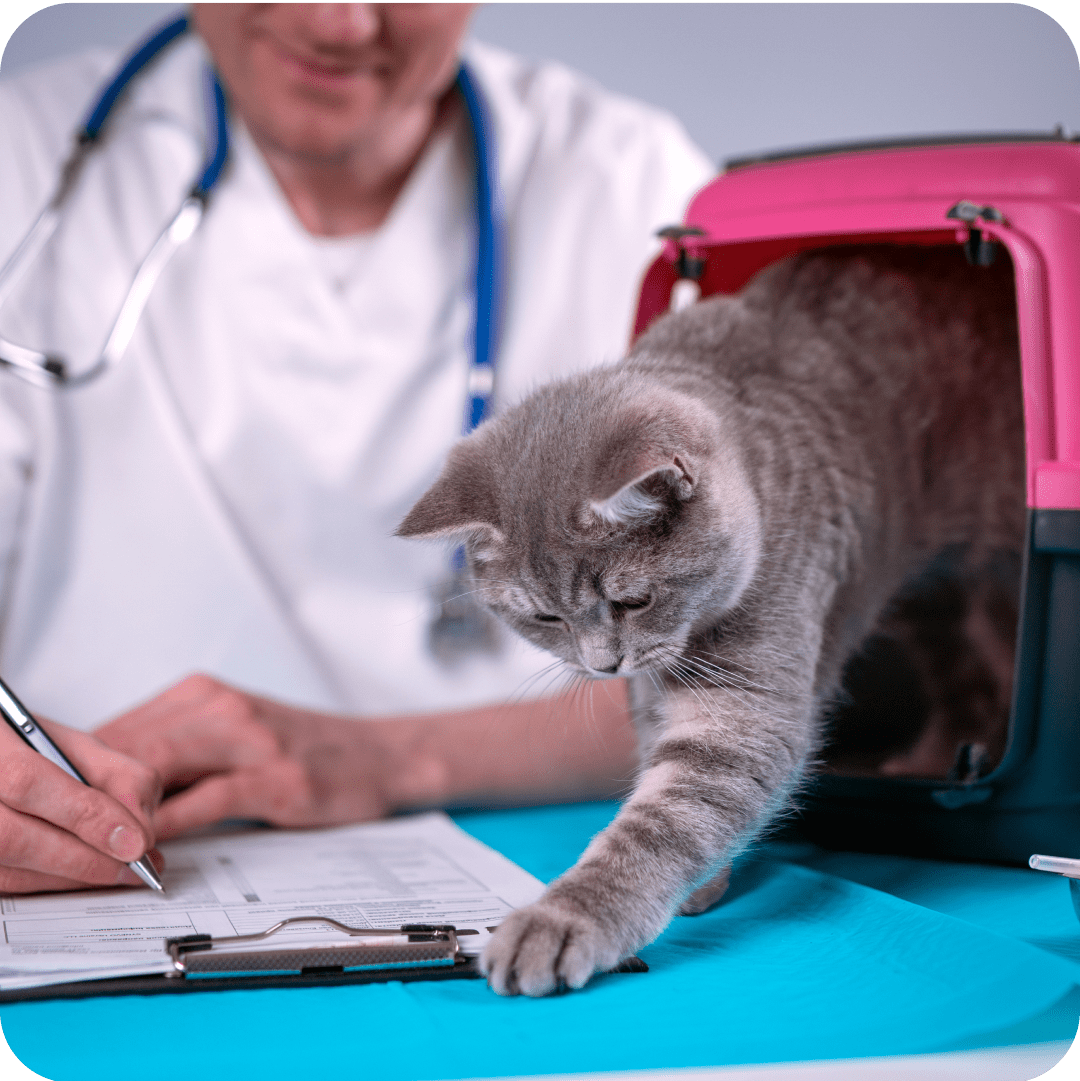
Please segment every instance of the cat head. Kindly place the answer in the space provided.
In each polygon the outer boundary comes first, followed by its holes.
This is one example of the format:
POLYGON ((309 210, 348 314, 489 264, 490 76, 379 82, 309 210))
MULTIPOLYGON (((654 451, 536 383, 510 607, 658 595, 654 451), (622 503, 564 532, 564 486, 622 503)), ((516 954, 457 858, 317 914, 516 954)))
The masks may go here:
POLYGON ((593 677, 620 675, 660 668, 681 651, 691 630, 737 604, 757 566, 760 528, 756 502, 736 456, 727 448, 718 418, 688 396, 671 391, 640 375, 616 366, 545 387, 497 419, 455 445, 439 478, 408 514, 396 532, 403 537, 436 538, 464 544, 478 599, 519 633, 593 677))

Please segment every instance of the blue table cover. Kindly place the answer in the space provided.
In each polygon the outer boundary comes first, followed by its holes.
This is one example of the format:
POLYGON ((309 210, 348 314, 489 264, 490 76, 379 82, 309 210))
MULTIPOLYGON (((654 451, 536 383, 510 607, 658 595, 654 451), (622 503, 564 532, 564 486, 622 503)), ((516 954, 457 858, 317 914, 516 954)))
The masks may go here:
MULTIPOLYGON (((9 1004, 0 1009, 4 1036, 23 1063, 52 1081, 93 1081, 123 1076, 157 1081, 300 1078, 438 1079, 758 1063, 927 1053, 1073 1038, 1080 1012, 1080 930, 1064 880, 1033 871, 822 851, 808 844, 763 844, 738 864, 725 902, 704 916, 678 918, 661 938, 641 952, 651 972, 598 977, 582 992, 541 1000, 497 998, 480 980, 106 998, 9 1004)), ((564 870, 617 809, 613 803, 455 814, 458 824, 546 881, 564 870)))

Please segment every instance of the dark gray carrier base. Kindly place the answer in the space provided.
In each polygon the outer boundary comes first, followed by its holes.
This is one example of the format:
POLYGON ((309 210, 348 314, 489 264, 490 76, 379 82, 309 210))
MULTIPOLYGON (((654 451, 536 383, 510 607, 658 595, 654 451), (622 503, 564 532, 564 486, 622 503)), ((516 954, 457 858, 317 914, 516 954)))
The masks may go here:
POLYGON ((829 849, 904 855, 926 858, 1027 866, 1028 857, 1035 852, 1073 856, 1080 851, 1080 806, 1031 809, 1027 811, 1009 811, 989 807, 983 812, 964 810, 946 812, 936 808, 888 805, 876 800, 863 801, 841 798, 816 799, 783 835, 805 839, 829 849))
POLYGON ((970 784, 824 776, 817 778, 801 798, 802 813, 791 825, 798 834, 827 847, 962 860, 1024 864, 1033 852, 1080 858, 1080 510, 1036 510, 1029 513, 1013 701, 1007 748, 1000 764, 986 776, 970 784))

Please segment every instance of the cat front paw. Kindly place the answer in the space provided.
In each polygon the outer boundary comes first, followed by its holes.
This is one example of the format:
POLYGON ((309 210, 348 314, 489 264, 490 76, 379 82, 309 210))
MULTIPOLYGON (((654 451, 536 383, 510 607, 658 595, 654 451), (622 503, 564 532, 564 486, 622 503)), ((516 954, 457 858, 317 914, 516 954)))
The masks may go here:
POLYGON ((595 972, 613 969, 621 959, 620 948, 594 919, 558 901, 544 899, 513 913, 503 922, 481 957, 481 969, 495 993, 506 996, 521 994, 538 997, 564 990, 581 988, 595 972))

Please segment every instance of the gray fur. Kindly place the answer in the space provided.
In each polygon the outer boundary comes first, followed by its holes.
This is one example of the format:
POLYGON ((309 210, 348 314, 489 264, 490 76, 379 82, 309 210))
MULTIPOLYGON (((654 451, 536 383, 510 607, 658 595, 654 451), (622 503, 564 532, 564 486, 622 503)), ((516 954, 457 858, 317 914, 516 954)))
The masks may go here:
POLYGON ((505 921, 483 958, 490 982, 497 992, 537 995, 582 984, 655 938, 682 906, 698 908, 718 892, 708 884, 789 803, 802 774, 821 749, 821 716, 837 694, 843 664, 873 629, 895 593, 946 546, 976 541, 986 548, 1019 547, 1024 513, 1021 395, 1010 267, 970 270, 957 250, 868 247, 799 255, 763 270, 738 297, 712 298, 654 324, 622 363, 543 388, 457 445, 439 479, 399 527, 401 536, 465 537, 480 599, 518 632, 592 677, 628 676, 642 759, 636 789, 613 822, 540 900, 505 921))

